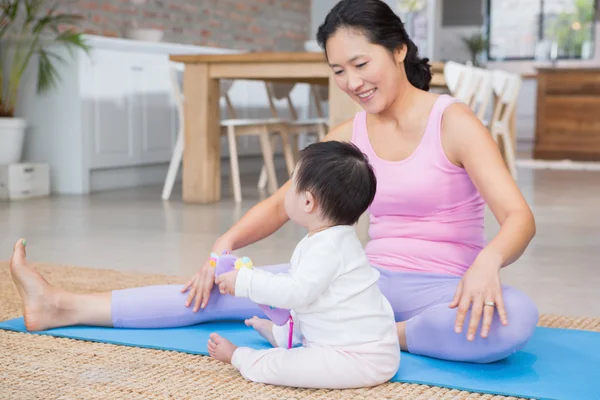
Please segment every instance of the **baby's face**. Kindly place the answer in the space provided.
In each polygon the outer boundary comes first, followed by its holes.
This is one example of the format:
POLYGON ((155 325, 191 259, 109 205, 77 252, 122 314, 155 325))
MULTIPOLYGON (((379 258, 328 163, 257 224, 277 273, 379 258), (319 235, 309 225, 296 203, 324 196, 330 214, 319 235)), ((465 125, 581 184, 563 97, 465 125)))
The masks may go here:
POLYGON ((303 205, 305 200, 303 195, 297 192, 297 189, 295 177, 292 178, 292 183, 286 194, 284 202, 284 206, 287 214, 290 219, 295 222, 303 226, 306 216, 303 205))

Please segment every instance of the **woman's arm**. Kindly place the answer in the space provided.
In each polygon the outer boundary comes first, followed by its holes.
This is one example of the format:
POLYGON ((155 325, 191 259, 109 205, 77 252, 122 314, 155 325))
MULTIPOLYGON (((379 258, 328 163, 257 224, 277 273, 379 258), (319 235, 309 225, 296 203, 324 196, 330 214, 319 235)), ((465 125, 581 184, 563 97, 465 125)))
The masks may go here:
MULTIPOLYGON (((269 236, 282 227, 289 220, 284 208, 285 194, 292 182, 288 181, 273 194, 253 207, 236 223, 216 241, 212 249, 214 253, 221 254, 224 250, 233 251, 252 244, 269 236)), ((182 292, 189 291, 186 307, 194 303, 194 311, 206 307, 214 281, 214 270, 208 265, 208 258, 201 269, 183 288, 182 292)), ((324 137, 323 141, 350 141, 352 136, 353 120, 349 120, 333 129, 324 137)))
POLYGON ((442 143, 448 150, 450 160, 464 167, 474 184, 501 226, 500 233, 485 247, 480 256, 493 263, 499 268, 507 266, 517 260, 524 252, 535 233, 535 223, 533 215, 514 180, 510 174, 502 157, 497 144, 485 127, 466 105, 460 104, 450 106, 444 117, 442 124, 442 143))
POLYGON ((465 168, 474 184, 496 218, 501 227, 499 232, 480 253, 459 284, 455 297, 450 306, 458 308, 456 327, 457 332, 461 332, 465 316, 472 302, 472 309, 467 338, 473 339, 482 314, 484 315, 481 336, 487 337, 493 314, 493 307, 484 306, 484 302, 494 302, 502 322, 506 325, 508 321, 502 298, 499 269, 516 261, 523 253, 534 236, 536 228, 533 214, 508 170, 496 143, 485 127, 466 105, 456 104, 450 106, 444 116, 442 123, 442 143, 447 155, 451 161, 465 168))
MULTIPOLYGON (((284 208, 284 201, 286 192, 292 183, 288 180, 285 184, 276 191, 273 195, 259 203, 252 208, 217 241, 219 249, 222 251, 224 246, 226 250, 233 251, 252 244, 269 236, 282 227, 289 219, 284 208)), ((323 141, 350 141, 352 136, 352 119, 338 126, 328 133, 323 139, 323 141)))

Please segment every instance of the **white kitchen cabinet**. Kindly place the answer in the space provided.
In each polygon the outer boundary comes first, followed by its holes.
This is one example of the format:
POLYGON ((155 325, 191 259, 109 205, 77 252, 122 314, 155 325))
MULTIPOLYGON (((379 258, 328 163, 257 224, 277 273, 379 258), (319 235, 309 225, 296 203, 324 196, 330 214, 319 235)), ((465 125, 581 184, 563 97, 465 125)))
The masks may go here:
MULTIPOLYGON (((42 96, 37 95, 35 90, 36 76, 29 70, 23 85, 17 109, 18 115, 26 119, 28 126, 25 139, 24 162, 46 163, 50 165, 52 193, 84 194, 96 191, 153 184, 163 184, 175 142, 179 122, 170 85, 170 54, 210 54, 239 52, 234 50, 164 43, 153 43, 114 38, 86 36, 92 49, 89 55, 79 51, 72 57, 65 48, 52 49, 67 61, 63 64, 57 64, 60 80, 59 86, 42 96)), ((264 83, 259 81, 236 81, 229 93, 239 118, 265 118, 271 115, 264 83)), ((298 85, 291 94, 301 119, 308 115, 309 93, 307 85, 298 85)), ((257 157, 261 155, 259 143, 255 138, 241 138, 238 143, 239 156, 257 157)), ((222 140, 221 154, 224 158, 229 154, 225 136, 222 140)), ((278 104, 279 109, 286 115, 286 104, 278 104)), ((225 174, 228 163, 224 162, 223 169, 225 174)))
POLYGON ((150 43, 121 39, 87 36, 88 42, 92 49, 89 55, 79 51, 72 57, 65 48, 54 49, 68 62, 59 65, 60 85, 42 97, 35 93, 36 76, 29 70, 23 86, 17 113, 28 121, 24 156, 24 161, 47 162, 50 166, 53 193, 67 193, 82 194, 97 190, 161 182, 166 174, 166 164, 170 159, 175 141, 178 121, 169 80, 169 54, 229 53, 233 50, 162 43, 150 43))
POLYGON ((82 84, 90 86, 83 99, 90 104, 88 117, 93 121, 90 127, 91 140, 90 155, 90 168, 108 168, 141 165, 169 160, 176 137, 177 121, 176 111, 170 90, 169 65, 161 54, 150 56, 136 53, 120 54, 116 51, 104 51, 103 56, 83 61, 84 75, 90 78, 82 84))

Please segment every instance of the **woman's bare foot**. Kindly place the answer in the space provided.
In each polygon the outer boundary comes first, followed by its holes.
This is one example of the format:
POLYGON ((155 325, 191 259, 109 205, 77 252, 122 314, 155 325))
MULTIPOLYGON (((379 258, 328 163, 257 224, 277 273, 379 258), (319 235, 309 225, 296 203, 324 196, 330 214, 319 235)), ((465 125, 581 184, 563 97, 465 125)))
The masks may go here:
POLYGON ((255 317, 245 320, 245 324, 252 327, 262 336, 270 342, 273 347, 278 347, 273 334, 273 329, 274 323, 267 319, 262 319, 255 316, 255 317))
POLYGON ((25 249, 25 240, 21 239, 15 244, 12 257, 10 261, 10 271, 23 303, 25 324, 27 330, 34 331, 44 330, 59 326, 60 318, 58 304, 59 291, 51 286, 41 275, 27 264, 25 249))
POLYGON ((233 354, 237 348, 236 346, 226 339, 215 333, 211 333, 208 343, 208 351, 210 356, 220 361, 230 364, 233 354))

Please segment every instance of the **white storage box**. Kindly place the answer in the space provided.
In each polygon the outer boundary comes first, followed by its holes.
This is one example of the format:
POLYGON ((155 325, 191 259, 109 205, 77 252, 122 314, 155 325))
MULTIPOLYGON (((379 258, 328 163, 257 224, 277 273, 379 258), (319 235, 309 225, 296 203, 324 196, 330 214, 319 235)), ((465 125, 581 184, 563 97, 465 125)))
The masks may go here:
POLYGON ((23 163, 21 164, 0 165, 0 199, 9 200, 30 198, 50 195, 50 172, 48 164, 41 164, 23 163))

